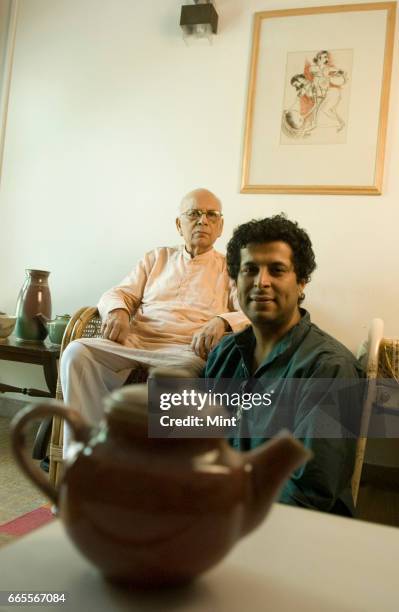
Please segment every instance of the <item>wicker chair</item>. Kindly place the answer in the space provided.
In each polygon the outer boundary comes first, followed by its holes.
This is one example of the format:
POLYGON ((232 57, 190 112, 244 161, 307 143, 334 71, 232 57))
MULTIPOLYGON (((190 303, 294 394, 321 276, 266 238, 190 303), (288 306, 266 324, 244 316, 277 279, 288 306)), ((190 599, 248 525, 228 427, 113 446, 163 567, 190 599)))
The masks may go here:
MULTIPOLYGON (((65 331, 61 347, 60 358, 63 352, 71 341, 81 338, 96 338, 101 337, 101 320, 97 308, 93 307, 82 307, 73 315, 65 331)), ((61 474, 63 457, 63 420, 59 417, 53 417, 53 422, 51 435, 49 456, 50 462, 49 475, 50 483, 57 487, 61 474)), ((126 383, 136 383, 145 382, 147 378, 147 370, 143 368, 139 368, 134 370, 128 378, 126 383)), ((56 395, 56 399, 63 400, 63 396, 60 381, 60 377, 58 377, 56 395)))
POLYGON ((368 384, 362 416, 360 431, 360 435, 357 442, 355 466, 352 479, 352 493, 355 506, 357 502, 365 455, 370 421, 374 404, 378 399, 378 404, 380 405, 390 400, 388 392, 384 391, 385 398, 379 397, 378 379, 393 379, 399 386, 399 339, 391 339, 383 337, 384 326, 382 319, 374 319, 371 324, 369 334, 367 349, 367 358, 366 367, 368 384))

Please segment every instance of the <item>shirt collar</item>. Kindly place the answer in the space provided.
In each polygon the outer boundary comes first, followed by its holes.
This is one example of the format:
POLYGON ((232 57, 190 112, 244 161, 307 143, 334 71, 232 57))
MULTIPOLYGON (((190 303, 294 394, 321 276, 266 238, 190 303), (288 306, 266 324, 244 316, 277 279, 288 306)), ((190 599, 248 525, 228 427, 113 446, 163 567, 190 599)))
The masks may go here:
MULTIPOLYGON (((294 326, 278 341, 264 361, 262 362, 257 371, 266 367, 279 357, 284 355, 284 360, 288 359, 296 349, 311 326, 310 314, 304 309, 300 308, 301 320, 294 326)), ((254 335, 252 326, 250 326, 243 331, 235 335, 235 341, 249 372, 252 370, 252 360, 256 344, 256 340, 254 335)))
POLYGON ((191 254, 186 250, 185 245, 181 245, 180 247, 184 259, 187 260, 194 261, 192 260, 198 261, 205 260, 209 258, 214 254, 215 250, 213 247, 210 250, 203 253, 194 257, 191 257, 191 254))

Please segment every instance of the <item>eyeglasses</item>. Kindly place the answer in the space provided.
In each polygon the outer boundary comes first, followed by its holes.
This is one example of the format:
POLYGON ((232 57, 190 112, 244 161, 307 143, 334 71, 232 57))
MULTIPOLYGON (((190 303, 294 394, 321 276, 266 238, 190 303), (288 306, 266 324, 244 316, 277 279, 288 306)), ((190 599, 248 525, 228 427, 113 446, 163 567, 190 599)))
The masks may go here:
POLYGON ((216 210, 210 210, 190 209, 190 210, 183 212, 182 215, 185 215, 189 220, 196 221, 201 219, 204 214, 209 222, 216 222, 223 216, 222 213, 216 210))

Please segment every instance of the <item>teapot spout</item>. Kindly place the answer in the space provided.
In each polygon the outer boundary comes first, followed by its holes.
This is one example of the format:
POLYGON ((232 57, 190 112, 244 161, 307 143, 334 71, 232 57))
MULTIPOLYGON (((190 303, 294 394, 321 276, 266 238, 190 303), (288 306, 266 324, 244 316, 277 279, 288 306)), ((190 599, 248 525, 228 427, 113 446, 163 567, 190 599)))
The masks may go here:
POLYGON ((246 515, 244 519, 242 535, 244 535, 254 529, 263 520, 284 483, 295 469, 305 463, 312 457, 312 453, 286 431, 282 431, 271 441, 251 451, 246 454, 247 465, 251 468, 250 473, 249 496, 246 515))
POLYGON ((50 319, 43 314, 42 313, 38 313, 35 317, 36 318, 41 329, 44 334, 45 332, 45 337, 47 336, 48 330, 48 325, 47 325, 50 320, 50 319))

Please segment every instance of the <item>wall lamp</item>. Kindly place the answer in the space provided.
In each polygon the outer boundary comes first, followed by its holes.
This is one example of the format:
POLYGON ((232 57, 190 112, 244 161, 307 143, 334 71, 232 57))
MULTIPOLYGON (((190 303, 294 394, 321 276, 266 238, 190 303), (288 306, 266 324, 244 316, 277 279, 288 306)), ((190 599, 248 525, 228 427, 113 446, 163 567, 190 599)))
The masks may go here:
POLYGON ((183 5, 181 8, 180 22, 183 32, 183 37, 186 42, 193 38, 207 38, 210 43, 212 42, 212 35, 217 33, 218 16, 212 0, 194 0, 194 4, 188 5, 183 5))

